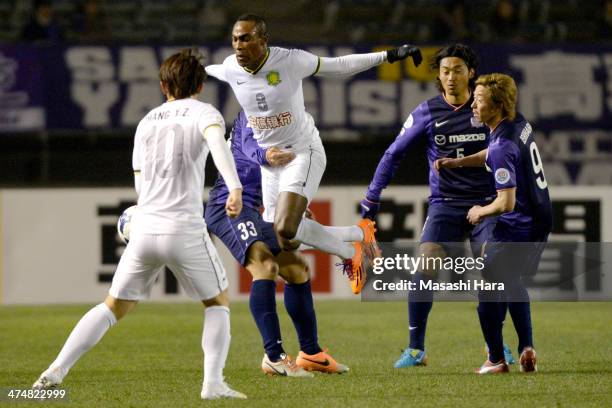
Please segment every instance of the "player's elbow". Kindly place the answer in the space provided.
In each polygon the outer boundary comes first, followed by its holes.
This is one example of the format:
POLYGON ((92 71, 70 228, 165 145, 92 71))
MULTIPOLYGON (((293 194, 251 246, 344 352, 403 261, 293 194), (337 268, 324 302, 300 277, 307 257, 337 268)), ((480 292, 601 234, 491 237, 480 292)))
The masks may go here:
POLYGON ((392 172, 398 167, 404 156, 403 152, 396 151, 389 148, 385 153, 379 164, 379 168, 388 169, 393 169, 392 172))

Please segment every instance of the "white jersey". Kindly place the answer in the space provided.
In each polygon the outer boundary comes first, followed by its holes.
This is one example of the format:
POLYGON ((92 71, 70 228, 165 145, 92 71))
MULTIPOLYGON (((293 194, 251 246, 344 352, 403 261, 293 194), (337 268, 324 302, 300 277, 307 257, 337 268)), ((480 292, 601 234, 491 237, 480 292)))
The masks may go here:
POLYGON ((273 146, 298 151, 305 149, 318 135, 313 118, 305 110, 302 82, 303 78, 316 74, 320 63, 320 58, 304 50, 269 47, 267 55, 258 69, 251 71, 239 65, 235 55, 228 56, 222 64, 206 66, 206 70, 208 74, 228 83, 232 88, 239 103, 245 112, 250 126, 259 145, 263 147, 273 146))
POLYGON ((141 185, 138 204, 141 210, 133 222, 133 232, 152 234, 202 234, 205 228, 202 199, 204 184, 205 163, 209 150, 203 137, 205 129, 210 126, 219 126, 225 129, 223 117, 213 106, 191 98, 167 102, 149 112, 140 122, 136 131, 133 155, 133 170, 140 171, 141 185))

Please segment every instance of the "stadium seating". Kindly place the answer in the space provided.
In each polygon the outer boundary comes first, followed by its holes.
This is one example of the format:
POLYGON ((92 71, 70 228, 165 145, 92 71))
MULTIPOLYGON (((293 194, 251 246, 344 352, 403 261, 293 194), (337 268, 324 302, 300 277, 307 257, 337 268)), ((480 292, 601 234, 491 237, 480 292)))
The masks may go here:
MULTIPOLYGON (((89 0, 96 2, 100 10, 98 17, 108 27, 100 41, 130 43, 182 43, 198 41, 226 41, 229 34, 228 23, 236 16, 247 11, 264 15, 277 32, 283 32, 283 43, 321 41, 320 33, 325 32, 325 39, 331 43, 353 41, 378 42, 392 42, 402 40, 424 42, 441 39, 432 37, 432 31, 444 11, 452 1, 440 0, 416 0, 408 6, 404 0, 320 0, 284 2, 265 0, 255 2, 243 0, 187 0, 178 2, 166 0, 137 0, 131 1, 89 0)), ((513 2, 518 15, 519 27, 518 38, 533 41, 591 41, 598 35, 598 25, 593 16, 602 16, 602 8, 599 2, 579 2, 575 0, 518 0, 513 2)), ((19 42, 20 31, 31 15, 33 1, 0 0, 0 42, 19 42)), ((479 41, 487 41, 496 38, 493 27, 487 26, 497 2, 493 0, 474 0, 464 3, 472 39, 479 41)), ((62 29, 68 42, 81 42, 79 23, 75 24, 82 12, 82 3, 74 0, 57 0, 52 2, 56 22, 62 29)))

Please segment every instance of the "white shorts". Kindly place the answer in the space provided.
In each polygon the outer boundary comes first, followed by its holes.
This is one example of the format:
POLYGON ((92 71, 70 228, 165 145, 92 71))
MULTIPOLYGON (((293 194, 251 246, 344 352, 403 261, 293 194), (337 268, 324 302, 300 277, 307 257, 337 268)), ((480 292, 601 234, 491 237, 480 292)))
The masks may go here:
POLYGON ((326 165, 326 155, 320 137, 316 136, 312 143, 306 149, 296 152, 296 157, 289 164, 279 167, 261 166, 262 182, 262 191, 264 210, 263 219, 268 222, 273 222, 278 197, 281 192, 292 192, 300 195, 306 198, 309 204, 314 197, 317 191, 323 175, 326 165))
POLYGON ((163 266, 167 266, 171 270, 186 293, 195 300, 207 300, 215 297, 229 286, 225 271, 209 235, 205 231, 204 235, 171 235, 133 234, 120 260, 112 282, 109 294, 115 298, 127 300, 140 300, 148 298, 151 292, 152 286, 163 266))

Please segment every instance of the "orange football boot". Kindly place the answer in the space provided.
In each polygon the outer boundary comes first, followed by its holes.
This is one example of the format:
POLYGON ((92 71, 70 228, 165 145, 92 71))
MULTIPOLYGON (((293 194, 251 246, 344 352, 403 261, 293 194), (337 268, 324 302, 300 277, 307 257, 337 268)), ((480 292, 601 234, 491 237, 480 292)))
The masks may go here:
POLYGON ((352 258, 344 260, 342 264, 343 269, 343 273, 347 275, 353 292, 355 294, 359 294, 365 285, 366 275, 366 271, 369 261, 362 242, 354 242, 353 246, 355 250, 355 254, 352 258))
POLYGON ((363 242, 370 262, 373 262, 375 258, 381 257, 382 253, 378 245, 375 235, 376 230, 374 221, 367 219, 361 219, 357 225, 362 231, 364 236, 363 242))
POLYGON ((336 373, 341 374, 349 371, 349 367, 338 362, 327 353, 327 349, 325 349, 317 354, 311 355, 307 354, 302 351, 300 351, 296 360, 297 365, 307 371, 317 371, 331 374, 336 373))

